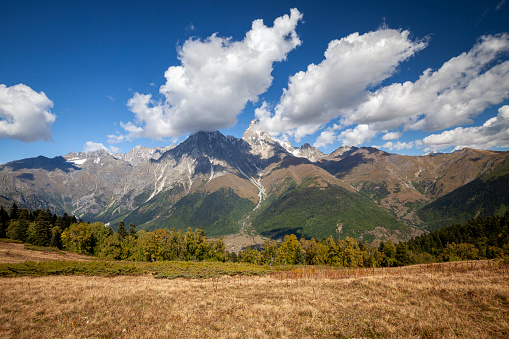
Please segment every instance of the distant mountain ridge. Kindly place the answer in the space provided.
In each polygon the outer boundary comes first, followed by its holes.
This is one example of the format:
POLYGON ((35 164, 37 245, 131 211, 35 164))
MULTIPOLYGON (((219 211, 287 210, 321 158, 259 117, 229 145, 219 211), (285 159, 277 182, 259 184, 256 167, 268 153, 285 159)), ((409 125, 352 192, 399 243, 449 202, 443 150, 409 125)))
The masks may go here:
MULTIPOLYGON (((153 148, 137 146, 125 154, 112 154, 104 150, 85 153, 72 153, 51 159, 44 157, 18 160, 0 166, 0 204, 8 208, 14 202, 29 209, 48 208, 58 213, 74 214, 85 220, 108 222, 114 225, 121 220, 135 223, 139 229, 202 227, 209 236, 229 235, 247 229, 274 239, 293 232, 306 237, 349 236, 368 241, 390 239, 406 239, 436 226, 442 212, 424 212, 437 202, 472 182, 479 182, 476 187, 482 187, 483 178, 495 172, 503 183, 508 170, 506 163, 509 152, 502 152, 466 149, 453 153, 422 156, 406 156, 388 153, 371 147, 342 147, 327 155, 306 143, 299 148, 273 138, 259 129, 254 120, 240 139, 217 132, 198 132, 176 146, 153 148)), ((506 208, 507 191, 490 198, 494 210, 503 212, 506 208)), ((491 196, 489 190, 483 197, 491 196)))

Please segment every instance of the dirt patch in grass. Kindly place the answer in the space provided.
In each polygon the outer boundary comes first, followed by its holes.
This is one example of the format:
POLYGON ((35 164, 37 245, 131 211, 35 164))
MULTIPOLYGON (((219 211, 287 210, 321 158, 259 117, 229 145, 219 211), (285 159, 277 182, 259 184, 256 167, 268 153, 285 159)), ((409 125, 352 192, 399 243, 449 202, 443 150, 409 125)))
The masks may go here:
POLYGON ((226 249, 231 252, 235 252, 237 253, 244 249, 248 246, 262 246, 267 238, 261 236, 257 234, 249 227, 244 230, 242 230, 238 233, 229 235, 222 237, 225 244, 226 249))
POLYGON ((19 263, 27 261, 52 261, 57 260, 62 261, 89 261, 94 259, 91 257, 70 252, 50 250, 36 250, 26 249, 24 244, 4 242, 0 242, 0 263, 19 263))

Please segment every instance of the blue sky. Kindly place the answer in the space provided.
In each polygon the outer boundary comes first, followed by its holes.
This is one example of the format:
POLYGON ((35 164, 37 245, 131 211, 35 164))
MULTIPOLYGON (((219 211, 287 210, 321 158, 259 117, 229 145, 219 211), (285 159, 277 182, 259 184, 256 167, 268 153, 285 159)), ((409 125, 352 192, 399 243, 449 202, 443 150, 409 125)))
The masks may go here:
POLYGON ((307 142, 328 153, 343 145, 376 146, 389 152, 417 155, 433 150, 448 152, 464 146, 500 150, 509 150, 509 4, 504 1, 256 1, 45 1, 3 0, 0 14, 0 163, 41 155, 52 157, 70 152, 104 148, 125 153, 138 144, 153 147, 177 143, 198 130, 217 130, 240 138, 252 119, 258 118, 262 129, 281 139, 287 139, 297 146, 307 142))

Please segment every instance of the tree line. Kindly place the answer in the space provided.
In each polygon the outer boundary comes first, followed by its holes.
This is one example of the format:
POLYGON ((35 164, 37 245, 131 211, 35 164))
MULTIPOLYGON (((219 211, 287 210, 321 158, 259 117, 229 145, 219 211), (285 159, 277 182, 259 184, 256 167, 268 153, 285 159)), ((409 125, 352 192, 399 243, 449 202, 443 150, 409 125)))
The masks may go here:
POLYGON ((84 222, 66 214, 59 216, 51 214, 49 210, 38 210, 32 213, 26 209, 19 210, 14 203, 9 214, 2 206, 0 210, 0 236, 40 246, 49 246, 78 253, 116 260, 151 261, 177 260, 186 261, 218 261, 243 262, 266 265, 329 265, 343 267, 389 267, 434 262, 496 258, 509 256, 509 211, 502 217, 475 218, 462 225, 458 224, 445 227, 439 230, 396 244, 389 240, 373 246, 351 238, 335 239, 331 236, 320 239, 299 239, 293 234, 284 236, 284 241, 266 240, 262 248, 258 249, 249 247, 237 253, 227 251, 223 239, 209 239, 201 228, 193 230, 189 227, 186 231, 165 228, 152 231, 136 230, 136 226, 131 223, 128 229, 123 221, 119 222, 116 233, 108 224, 84 222))
POLYGON ((66 213, 62 216, 58 216, 47 210, 40 209, 35 211, 30 211, 26 209, 21 209, 14 203, 8 213, 3 207, 0 207, 0 238, 8 238, 28 243, 39 246, 61 247, 61 235, 63 231, 79 221, 75 216, 70 216, 66 213))
POLYGON ((414 238, 408 241, 395 244, 391 241, 381 242, 377 247, 359 242, 349 237, 335 240, 331 237, 319 241, 312 238, 309 240, 302 238, 298 241, 295 235, 287 235, 279 246, 274 240, 267 240, 260 252, 249 248, 239 253, 240 260, 255 263, 326 265, 346 267, 389 267, 428 263, 484 259, 509 258, 509 209, 503 216, 479 217, 471 219, 464 224, 454 224, 414 238))
POLYGON ((413 252, 428 256, 436 261, 449 261, 483 259, 493 259, 499 257, 505 257, 509 256, 509 210, 507 210, 503 216, 476 217, 469 220, 464 224, 455 224, 443 227, 433 232, 419 236, 407 242, 408 248, 413 252))

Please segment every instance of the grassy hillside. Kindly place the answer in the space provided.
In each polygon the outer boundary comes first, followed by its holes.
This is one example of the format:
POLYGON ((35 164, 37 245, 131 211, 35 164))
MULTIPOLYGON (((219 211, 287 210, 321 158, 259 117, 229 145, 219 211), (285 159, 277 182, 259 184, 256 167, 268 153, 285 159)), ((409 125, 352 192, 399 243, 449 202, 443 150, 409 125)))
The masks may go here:
POLYGON ((480 177, 425 206, 417 212, 419 217, 422 220, 427 223, 430 230, 435 230, 448 225, 460 223, 464 223, 468 220, 479 215, 484 217, 503 214, 509 207, 509 159, 503 162, 493 171, 480 177))
MULTIPOLYGON (((368 198, 355 192, 350 192, 341 187, 330 185, 326 187, 313 186, 310 180, 299 185, 294 184, 284 193, 269 204, 265 210, 254 218, 252 223, 254 228, 263 235, 275 238, 280 238, 287 234, 294 234, 308 238, 314 237, 320 239, 331 235, 337 236, 337 228, 341 229, 340 236, 344 239, 347 235, 356 238, 379 226, 392 230, 400 230, 404 232, 406 226, 398 221, 368 198)), ((365 239, 370 240, 368 235, 365 239)))
POLYGON ((189 227, 194 228, 202 228, 207 236, 213 237, 239 232, 237 223, 242 217, 245 214, 253 209, 256 204, 248 199, 239 197, 232 188, 222 188, 210 194, 204 191, 198 191, 189 194, 178 201, 165 215, 153 220, 147 225, 149 230, 166 227, 185 230, 189 227))

